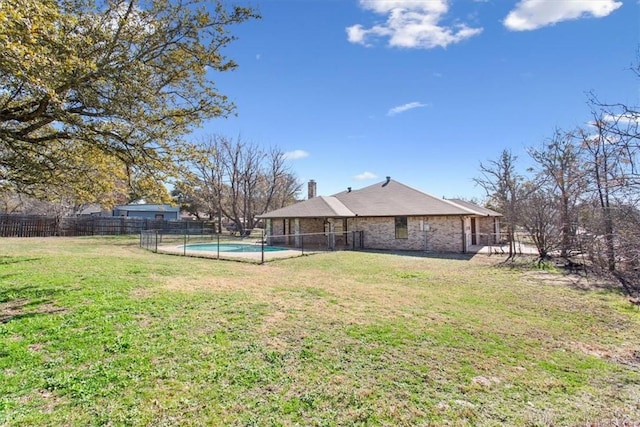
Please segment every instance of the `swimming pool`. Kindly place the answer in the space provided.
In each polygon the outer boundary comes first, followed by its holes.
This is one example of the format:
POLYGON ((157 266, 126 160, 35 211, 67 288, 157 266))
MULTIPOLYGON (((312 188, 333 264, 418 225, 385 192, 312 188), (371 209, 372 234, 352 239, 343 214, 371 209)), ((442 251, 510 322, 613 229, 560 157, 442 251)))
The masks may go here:
MULTIPOLYGON (((186 250, 191 250, 215 252, 261 252, 263 247, 259 244, 247 244, 225 243, 208 243, 206 244, 192 244, 186 245, 186 250)), ((287 248, 264 245, 264 252, 275 252, 289 250, 287 248)))

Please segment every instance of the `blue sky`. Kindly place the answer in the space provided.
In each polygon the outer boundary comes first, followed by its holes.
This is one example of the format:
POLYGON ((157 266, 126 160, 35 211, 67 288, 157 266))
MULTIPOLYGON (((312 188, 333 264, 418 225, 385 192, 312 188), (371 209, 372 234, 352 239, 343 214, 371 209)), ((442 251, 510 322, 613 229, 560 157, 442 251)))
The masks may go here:
POLYGON ((203 134, 220 134, 263 145, 276 146, 289 154, 289 165, 302 182, 315 179, 319 195, 329 195, 350 187, 360 188, 382 180, 387 176, 430 194, 449 197, 482 198, 484 192, 471 181, 479 175, 479 162, 497 158, 502 149, 510 149, 524 164, 527 160, 526 147, 539 146, 557 127, 569 130, 590 120, 587 92, 592 91, 602 100, 638 104, 640 81, 629 69, 636 60, 640 41, 640 6, 637 0, 259 0, 252 3, 261 13, 262 19, 237 26, 231 30, 238 38, 224 52, 240 65, 236 71, 213 76, 219 90, 237 104, 237 117, 210 121, 192 137, 197 139, 203 134))

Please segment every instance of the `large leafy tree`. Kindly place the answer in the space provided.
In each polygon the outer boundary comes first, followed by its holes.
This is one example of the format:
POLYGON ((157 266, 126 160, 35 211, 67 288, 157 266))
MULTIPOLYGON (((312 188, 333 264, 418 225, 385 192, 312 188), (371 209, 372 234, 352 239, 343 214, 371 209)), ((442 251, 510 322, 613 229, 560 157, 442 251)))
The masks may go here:
POLYGON ((221 52, 233 39, 228 27, 258 16, 250 8, 225 6, 222 1, 198 0, 3 0, 0 4, 0 148, 0 186, 31 192, 45 184, 71 186, 86 194, 95 194, 95 186, 108 188, 111 169, 117 178, 148 185, 150 181, 160 182, 175 171, 176 160, 187 153, 188 148, 182 137, 205 119, 224 117, 233 112, 234 106, 227 97, 219 93, 212 78, 216 73, 234 69, 236 64, 221 52))

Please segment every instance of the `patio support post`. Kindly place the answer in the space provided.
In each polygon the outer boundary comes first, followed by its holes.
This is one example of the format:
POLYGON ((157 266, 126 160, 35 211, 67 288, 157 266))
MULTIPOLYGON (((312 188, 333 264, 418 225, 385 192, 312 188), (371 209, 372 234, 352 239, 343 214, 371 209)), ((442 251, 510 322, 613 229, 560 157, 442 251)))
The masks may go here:
MULTIPOLYGON (((267 238, 266 244, 269 245, 271 244, 270 240, 272 232, 272 220, 270 219, 266 219, 265 226, 266 240, 267 238)), ((264 237, 263 235, 263 239, 264 241, 264 237)))
POLYGON ((296 247, 300 247, 301 243, 300 238, 300 220, 299 218, 295 218, 294 221, 294 227, 295 243, 296 247))
POLYGON ((329 225, 330 229, 329 236, 329 249, 331 250, 335 250, 335 226, 333 222, 330 222, 329 225))

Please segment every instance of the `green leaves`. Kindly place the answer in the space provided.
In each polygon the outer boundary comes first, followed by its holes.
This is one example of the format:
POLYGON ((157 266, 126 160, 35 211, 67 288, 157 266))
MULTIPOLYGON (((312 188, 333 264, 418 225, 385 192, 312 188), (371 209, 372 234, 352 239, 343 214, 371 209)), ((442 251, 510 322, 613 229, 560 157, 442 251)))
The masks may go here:
MULTIPOLYGON (((234 69, 236 64, 224 56, 222 50, 235 38, 229 34, 229 27, 258 16, 250 9, 197 0, 185 2, 122 0, 99 2, 91 0, 5 0, 0 6, 0 116, 0 182, 29 191, 37 184, 53 185, 64 182, 64 177, 76 175, 81 165, 100 169, 102 159, 113 163, 114 170, 137 169, 149 176, 175 174, 175 155, 185 143, 181 138, 204 120, 229 115, 235 107, 227 97, 219 93, 210 75, 234 69), (83 162, 67 162, 68 151, 83 162)), ((85 180, 84 190, 94 191, 85 180)))

